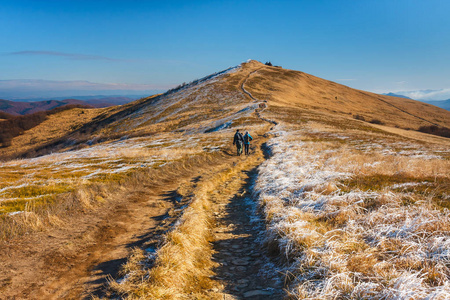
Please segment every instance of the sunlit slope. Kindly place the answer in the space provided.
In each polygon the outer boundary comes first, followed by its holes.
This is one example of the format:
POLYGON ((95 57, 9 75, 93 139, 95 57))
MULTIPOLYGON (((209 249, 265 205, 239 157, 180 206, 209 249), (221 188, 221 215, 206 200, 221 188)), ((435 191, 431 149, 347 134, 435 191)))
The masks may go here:
POLYGON ((87 119, 76 112, 54 117, 66 124, 77 124, 68 126, 61 126, 59 121, 49 121, 40 125, 30 133, 26 132, 23 137, 17 137, 13 142, 14 147, 6 152, 13 153, 24 153, 28 156, 36 151, 37 155, 59 150, 69 149, 95 141, 95 143, 127 137, 152 135, 163 132, 206 133, 229 128, 242 127, 261 124, 261 120, 255 117, 254 112, 260 101, 266 101, 271 111, 281 114, 293 108, 303 112, 324 114, 332 118, 348 119, 363 118, 368 122, 380 122, 388 126, 409 129, 417 129, 421 126, 437 125, 450 128, 450 112, 434 106, 412 100, 380 95, 351 88, 307 74, 302 72, 267 66, 256 61, 250 61, 236 67, 227 69, 178 87, 165 93, 138 100, 128 104, 103 110, 90 111, 87 119), (44 138, 35 139, 35 131, 44 138))
POLYGON ((13 138, 10 146, 0 148, 0 158, 5 158, 20 153, 28 151, 40 145, 43 145, 67 135, 67 133, 75 130, 90 122, 100 114, 105 113, 111 110, 110 108, 102 109, 73 108, 69 110, 65 110, 48 116, 46 120, 40 124, 30 129, 25 131, 20 135, 13 138))
POLYGON ((360 115, 367 121, 378 120, 389 126, 417 129, 421 126, 427 126, 434 125, 450 127, 450 113, 441 108, 413 100, 376 94, 355 89, 302 72, 267 66, 256 62, 252 62, 253 68, 258 69, 247 82, 247 89, 257 98, 267 100, 270 105, 284 107, 293 107, 326 112, 338 115, 352 117, 360 115))
POLYGON ((94 141, 95 143, 127 137, 152 135, 164 132, 177 132, 196 133, 211 132, 223 129, 247 125, 251 126, 263 123, 260 119, 255 117, 254 111, 259 105, 241 90, 241 85, 254 69, 253 63, 238 66, 205 77, 162 94, 149 97, 118 107, 114 107, 99 113, 89 121, 74 130, 69 130, 66 135, 36 148, 38 154, 44 154, 50 151, 69 149, 94 141))
POLYGON ((242 92, 241 86, 253 68, 245 65, 229 69, 203 78, 186 85, 178 87, 147 102, 146 105, 121 118, 110 123, 101 130, 102 134, 107 134, 127 133, 136 134, 177 131, 186 132, 208 132, 241 125, 247 123, 252 124, 262 121, 252 118, 252 114, 258 106, 252 99, 242 92))

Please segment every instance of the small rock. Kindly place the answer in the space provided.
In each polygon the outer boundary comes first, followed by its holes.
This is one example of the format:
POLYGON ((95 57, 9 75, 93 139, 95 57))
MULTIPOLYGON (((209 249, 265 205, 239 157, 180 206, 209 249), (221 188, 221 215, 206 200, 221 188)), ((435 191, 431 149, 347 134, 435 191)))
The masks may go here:
POLYGON ((243 296, 246 298, 257 296, 271 295, 272 293, 268 291, 260 290, 252 290, 254 291, 249 291, 244 293, 243 296))
POLYGON ((231 262, 234 264, 240 266, 244 266, 249 264, 249 262, 247 260, 243 259, 235 259, 231 262))
POLYGON ((250 281, 246 279, 245 279, 241 279, 236 282, 239 284, 246 284, 250 281))
POLYGON ((247 268, 242 266, 238 266, 237 268, 236 266, 236 270, 240 272, 245 272, 247 268))
POLYGON ((269 286, 275 289, 282 289, 283 287, 283 282, 282 282, 278 279, 271 279, 270 281, 269 279, 268 286, 269 286))

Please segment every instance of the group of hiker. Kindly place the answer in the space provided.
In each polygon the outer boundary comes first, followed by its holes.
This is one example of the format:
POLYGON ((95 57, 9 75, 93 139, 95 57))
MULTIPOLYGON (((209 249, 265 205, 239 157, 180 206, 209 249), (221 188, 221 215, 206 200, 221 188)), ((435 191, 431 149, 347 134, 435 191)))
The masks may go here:
POLYGON ((244 147, 245 149, 245 155, 249 155, 249 153, 250 141, 254 139, 252 137, 247 130, 243 136, 239 130, 239 128, 235 133, 233 141, 233 145, 236 145, 237 149, 237 154, 239 157, 242 153, 244 147))

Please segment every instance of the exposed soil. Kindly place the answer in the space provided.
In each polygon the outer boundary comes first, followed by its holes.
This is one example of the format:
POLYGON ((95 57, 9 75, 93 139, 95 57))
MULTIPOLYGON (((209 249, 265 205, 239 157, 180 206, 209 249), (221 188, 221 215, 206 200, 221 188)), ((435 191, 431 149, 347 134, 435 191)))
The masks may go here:
POLYGON ((188 173, 175 175, 170 182, 159 185, 142 186, 129 194, 117 191, 117 199, 111 200, 110 204, 85 214, 80 213, 68 219, 62 227, 35 233, 5 242, 0 242, 0 299, 90 299, 92 295, 101 295, 108 278, 117 278, 120 267, 126 260, 133 248, 155 246, 159 241, 161 234, 169 229, 181 211, 179 207, 185 204, 180 202, 176 191, 181 184, 195 186, 204 169, 199 168, 188 173))

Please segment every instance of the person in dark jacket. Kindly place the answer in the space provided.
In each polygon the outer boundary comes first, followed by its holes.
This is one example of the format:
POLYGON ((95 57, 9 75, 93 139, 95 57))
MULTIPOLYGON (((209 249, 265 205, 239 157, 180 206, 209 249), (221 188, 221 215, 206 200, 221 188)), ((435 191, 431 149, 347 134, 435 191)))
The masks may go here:
POLYGON ((242 135, 239 131, 239 128, 235 133, 233 141, 233 145, 236 145, 237 149, 237 155, 240 156, 242 154, 244 139, 242 135))
POLYGON ((245 149, 245 155, 249 155, 249 151, 250 141, 254 139, 252 137, 248 132, 247 130, 245 134, 243 137, 245 149))

